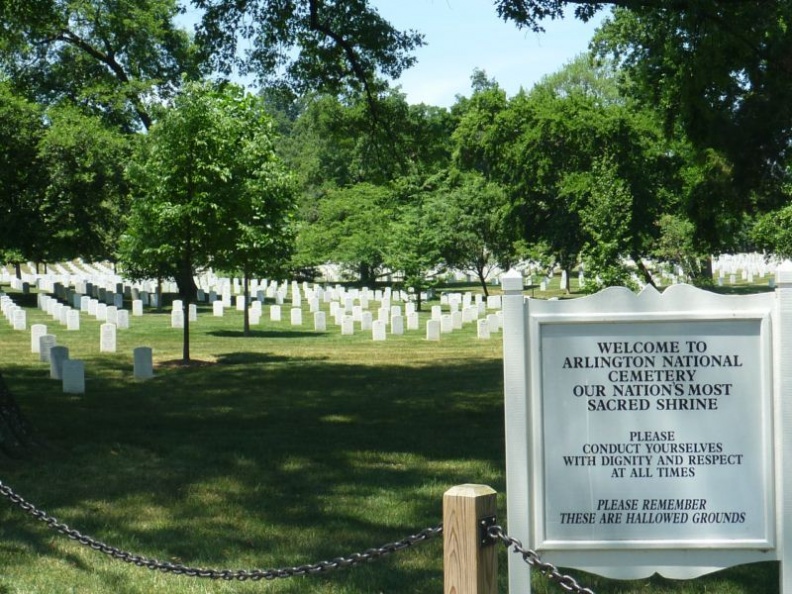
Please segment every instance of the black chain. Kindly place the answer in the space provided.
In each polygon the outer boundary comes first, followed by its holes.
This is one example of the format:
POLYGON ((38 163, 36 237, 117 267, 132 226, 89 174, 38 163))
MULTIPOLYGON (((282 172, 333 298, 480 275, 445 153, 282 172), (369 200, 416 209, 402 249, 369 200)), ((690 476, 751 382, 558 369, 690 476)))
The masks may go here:
POLYGON ((490 537, 494 539, 498 539, 503 542, 507 549, 513 547, 513 552, 520 554, 525 562, 536 569, 543 575, 550 580, 559 584, 561 588, 569 592, 574 592, 577 594, 595 594, 591 589, 580 586, 574 578, 568 575, 560 573, 558 569, 552 564, 547 562, 542 561, 538 554, 533 550, 525 548, 519 540, 506 534, 501 526, 495 525, 488 528, 487 532, 490 537))
MULTIPOLYGON (((397 541, 346 556, 311 564, 274 569, 230 569, 196 568, 137 555, 104 543, 71 528, 24 499, 0 481, 0 495, 34 518, 46 524, 50 528, 85 546, 123 562, 155 571, 198 578, 232 581, 259 581, 310 575, 353 566, 369 562, 428 540, 441 534, 443 530, 442 524, 432 528, 427 528, 418 533, 397 541)), ((535 568, 544 576, 560 585, 564 590, 578 594, 595 594, 592 590, 582 587, 571 576, 560 573, 553 564, 542 561, 537 553, 524 547, 520 541, 506 534, 501 526, 495 525, 488 528, 487 533, 490 538, 502 541, 507 548, 514 547, 514 552, 520 554, 525 562, 535 568)))
POLYGON ((119 560, 136 566, 166 573, 214 580, 259 581, 310 575, 350 567, 375 560, 384 556, 407 548, 430 539, 442 533, 442 525, 427 529, 398 541, 347 556, 311 564, 275 569, 230 570, 226 569, 196 568, 145 557, 127 552, 80 533, 36 507, 17 494, 9 487, 0 482, 0 494, 32 517, 47 524, 50 528, 85 546, 119 560))

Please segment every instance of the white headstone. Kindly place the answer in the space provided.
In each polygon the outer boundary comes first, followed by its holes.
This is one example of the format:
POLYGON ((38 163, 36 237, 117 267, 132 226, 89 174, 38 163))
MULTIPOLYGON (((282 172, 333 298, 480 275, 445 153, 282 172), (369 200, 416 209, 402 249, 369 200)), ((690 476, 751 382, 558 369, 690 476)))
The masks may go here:
POLYGON ((436 341, 440 340, 441 328, 440 329, 441 322, 437 320, 427 320, 426 327, 426 339, 429 340, 436 341))
POLYGON ((477 337, 480 339, 489 339, 490 335, 489 326, 486 319, 479 319, 477 322, 477 337))
POLYGON ((108 352, 112 353, 116 352, 116 326, 113 324, 105 323, 100 326, 100 352, 108 352))
POLYGON ((454 327, 453 323, 453 319, 451 314, 445 314, 441 316, 440 327, 441 333, 451 333, 454 327))
POLYGON ((431 307, 431 319, 434 320, 440 321, 442 314, 442 306, 436 305, 431 307))
POLYGON ((184 313, 182 309, 173 309, 171 313, 171 328, 184 328, 184 313))
POLYGON ((290 315, 291 319, 291 326, 302 326, 302 309, 299 307, 292 307, 290 315))
POLYGON ((419 330, 419 314, 414 311, 407 313, 407 330, 419 330))
POLYGON ((382 341, 386 340, 386 325, 384 321, 380 320, 377 320, 372 323, 372 337, 374 341, 382 341))
POLYGON ((326 315, 324 311, 318 311, 314 313, 314 330, 322 332, 326 331, 326 315))
POLYGON ((216 300, 212 302, 213 316, 218 317, 223 317, 224 313, 224 304, 222 300, 216 300))
POLYGON ((80 330, 80 310, 72 309, 67 312, 67 331, 76 331, 80 330))
POLYGON ((400 335, 404 334, 404 319, 402 315, 391 316, 391 333, 395 335, 400 335))
POLYGON ((129 311, 121 309, 117 313, 117 325, 118 329, 129 329, 129 311))
POLYGON ((106 321, 107 317, 107 303, 97 302, 95 312, 95 318, 99 321, 106 321))
POLYGON ((14 330, 27 330, 27 324, 26 311, 20 308, 16 309, 13 315, 13 326, 14 330))
POLYGON ((133 370, 135 379, 142 380, 150 379, 154 376, 152 350, 150 347, 138 347, 133 350, 133 359, 134 363, 133 370))
POLYGON ((281 305, 271 305, 270 308, 270 321, 281 321, 281 305))
POLYGON ((361 329, 365 331, 371 330, 373 322, 373 316, 371 312, 367 311, 361 311, 361 329))
POLYGON ((106 309, 105 319, 107 323, 111 323, 117 325, 117 319, 118 307, 114 306, 107 306, 106 309))
POLYGON ((55 335, 49 334, 45 334, 39 337, 39 347, 40 361, 48 363, 50 362, 50 352, 51 348, 57 344, 55 335))
POLYGON ((62 379, 62 372, 63 362, 69 358, 69 349, 64 346, 59 346, 55 345, 49 350, 50 356, 50 379, 62 379))
POLYGON ((192 322, 196 322, 197 320, 197 304, 191 303, 189 306, 189 321, 192 322))
POLYGON ((133 300, 132 305, 132 316, 143 316, 143 302, 140 298, 136 300, 133 300))
POLYGON ((81 394, 85 393, 85 370, 83 361, 67 359, 62 362, 61 375, 62 373, 62 389, 64 393, 81 394))
POLYGON ((43 324, 33 324, 31 327, 31 353, 40 353, 40 337, 47 333, 47 326, 43 324))

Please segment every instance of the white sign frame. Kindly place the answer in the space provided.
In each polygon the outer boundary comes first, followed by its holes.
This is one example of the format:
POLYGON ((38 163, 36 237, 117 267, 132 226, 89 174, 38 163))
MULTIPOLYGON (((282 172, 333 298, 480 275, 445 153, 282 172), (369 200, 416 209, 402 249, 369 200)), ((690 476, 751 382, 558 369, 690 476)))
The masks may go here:
MULTIPOLYGON (((658 573, 670 578, 688 579, 738 564, 771 560, 782 560, 781 581, 784 594, 792 594, 792 579, 785 567, 782 551, 792 549, 792 529, 788 526, 792 508, 792 470, 782 453, 792 448, 792 365, 782 365, 778 362, 792 359, 792 266, 788 263, 778 270, 776 291, 744 296, 718 295, 686 285, 674 285, 661 293, 650 287, 637 294, 623 288, 611 288, 592 296, 571 300, 537 300, 524 297, 522 274, 511 272, 502 277, 504 328, 504 378, 505 398, 508 532, 538 552, 543 559, 562 567, 576 568, 617 579, 639 579, 658 573), (574 539, 570 541, 548 538, 545 522, 544 463, 542 392, 542 331, 565 324, 603 324, 602 329, 615 324, 682 323, 723 323, 726 327, 734 320, 757 325, 760 369, 757 376, 761 384, 760 412, 764 462, 761 472, 764 527, 745 538, 729 538, 716 532, 715 538, 674 538, 574 539)), ((510 591, 530 592, 530 572, 524 563, 509 561, 510 591)))

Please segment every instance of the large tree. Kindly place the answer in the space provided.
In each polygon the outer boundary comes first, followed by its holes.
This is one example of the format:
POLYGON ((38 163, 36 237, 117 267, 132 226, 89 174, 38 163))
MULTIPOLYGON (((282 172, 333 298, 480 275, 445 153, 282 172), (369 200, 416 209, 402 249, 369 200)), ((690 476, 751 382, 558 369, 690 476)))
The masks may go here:
POLYGON ((0 79, 0 261, 14 262, 17 267, 17 275, 21 275, 20 262, 36 259, 35 255, 43 248, 45 233, 40 221, 44 190, 44 174, 38 158, 38 145, 44 133, 43 114, 39 106, 13 93, 9 85, 0 79))
MULTIPOLYGON (((603 194, 593 183, 595 166, 604 159, 610 164, 608 170, 626 184, 632 197, 628 211, 621 212, 629 221, 629 235, 621 237, 624 255, 640 263, 657 233, 655 222, 675 190, 673 186, 679 163, 663 139, 652 111, 639 109, 613 92, 608 70, 600 72, 583 56, 527 93, 522 91, 509 100, 496 84, 482 84, 480 76, 474 79, 478 89, 470 99, 455 135, 455 161, 460 168, 475 170, 506 188, 512 202, 513 221, 527 245, 546 244, 556 263, 568 270, 577 263, 582 249, 591 239, 581 217, 595 206, 591 203, 603 194)), ((648 272, 643 270, 645 280, 652 282, 648 272)))
POLYGON ((131 129, 151 126, 154 106, 175 92, 184 75, 197 76, 198 70, 195 48, 188 33, 174 26, 174 18, 180 10, 178 0, 11 0, 0 3, 0 72, 5 73, 18 89, 42 103, 57 103, 67 99, 119 126, 131 129))
POLYGON ((511 216, 511 204, 504 188, 475 172, 462 173, 453 169, 440 173, 425 184, 427 208, 427 224, 435 229, 439 237, 439 251, 445 264, 451 268, 475 275, 481 285, 484 294, 488 295, 487 283, 491 274, 497 269, 506 270, 516 261, 514 244, 516 239, 511 216))
POLYGON ((38 155, 45 174, 46 183, 41 212, 41 222, 48 233, 46 261, 70 260, 78 257, 95 261, 115 259, 118 239, 122 230, 123 215, 127 212, 128 188, 124 175, 124 168, 130 154, 132 142, 130 136, 108 127, 97 116, 87 116, 74 107, 57 107, 47 111, 49 124, 39 144, 38 155))
POLYGON ((326 1, 322 0, 302 0, 286 2, 275 0, 255 0, 244 2, 233 0, 192 0, 193 4, 204 12, 198 38, 215 69, 229 73, 238 66, 243 72, 256 74, 261 80, 271 81, 273 76, 301 92, 320 90, 335 95, 350 87, 363 93, 371 105, 375 105, 379 93, 382 89, 381 76, 396 78, 416 60, 409 52, 422 44, 422 36, 414 31, 402 32, 397 30, 379 15, 367 0, 326 1), (240 37, 248 38, 251 48, 243 54, 237 48, 240 37))
POLYGON ((315 218, 303 223, 299 238, 298 264, 304 267, 313 266, 332 262, 343 266, 345 271, 365 285, 370 286, 375 282, 382 271, 384 252, 383 238, 389 236, 395 206, 392 190, 384 186, 378 186, 368 183, 361 183, 342 188, 328 188, 317 202, 315 218))
MULTIPOLYGON (((627 90, 634 96, 660 109, 665 117, 667 132, 676 135, 682 130, 705 159, 717 154, 728 172, 729 182, 738 192, 734 211, 749 211, 756 205, 763 208, 785 199, 779 185, 786 178, 792 127, 792 35, 789 24, 792 19, 792 1, 749 1, 689 0, 682 2, 624 2, 629 9, 616 10, 612 19, 603 26, 595 41, 599 53, 616 55, 629 78, 627 90)), ((713 193, 698 200, 722 210, 724 197, 713 193)), ((694 220, 707 233, 705 217, 694 220)))

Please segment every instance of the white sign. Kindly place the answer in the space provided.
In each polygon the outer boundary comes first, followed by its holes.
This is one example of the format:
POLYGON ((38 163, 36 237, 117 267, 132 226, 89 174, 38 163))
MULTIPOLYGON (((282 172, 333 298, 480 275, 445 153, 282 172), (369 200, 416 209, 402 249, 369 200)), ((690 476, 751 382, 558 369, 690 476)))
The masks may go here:
MULTIPOLYGON (((785 453, 792 450, 792 327, 792 267, 780 267, 776 292, 739 296, 720 295, 685 285, 675 285, 660 293, 651 286, 636 294, 624 288, 611 288, 591 296, 570 300, 537 300, 524 297, 522 275, 513 272, 502 277, 508 532, 555 566, 581 569, 613 578, 636 579, 658 574, 675 579, 689 579, 730 566, 760 561, 781 561, 782 593, 792 594, 792 558, 787 562, 783 551, 792 551, 792 518, 782 510, 792 509, 792 464, 785 453)), ((523 562, 509 560, 510 591, 530 593, 530 571, 523 562)))
POLYGON ((587 546, 593 548, 695 546, 713 546, 769 548, 773 544, 771 399, 767 349, 761 337, 761 320, 666 322, 542 324, 540 340, 541 359, 542 475, 543 510, 538 528, 540 547, 587 546))

